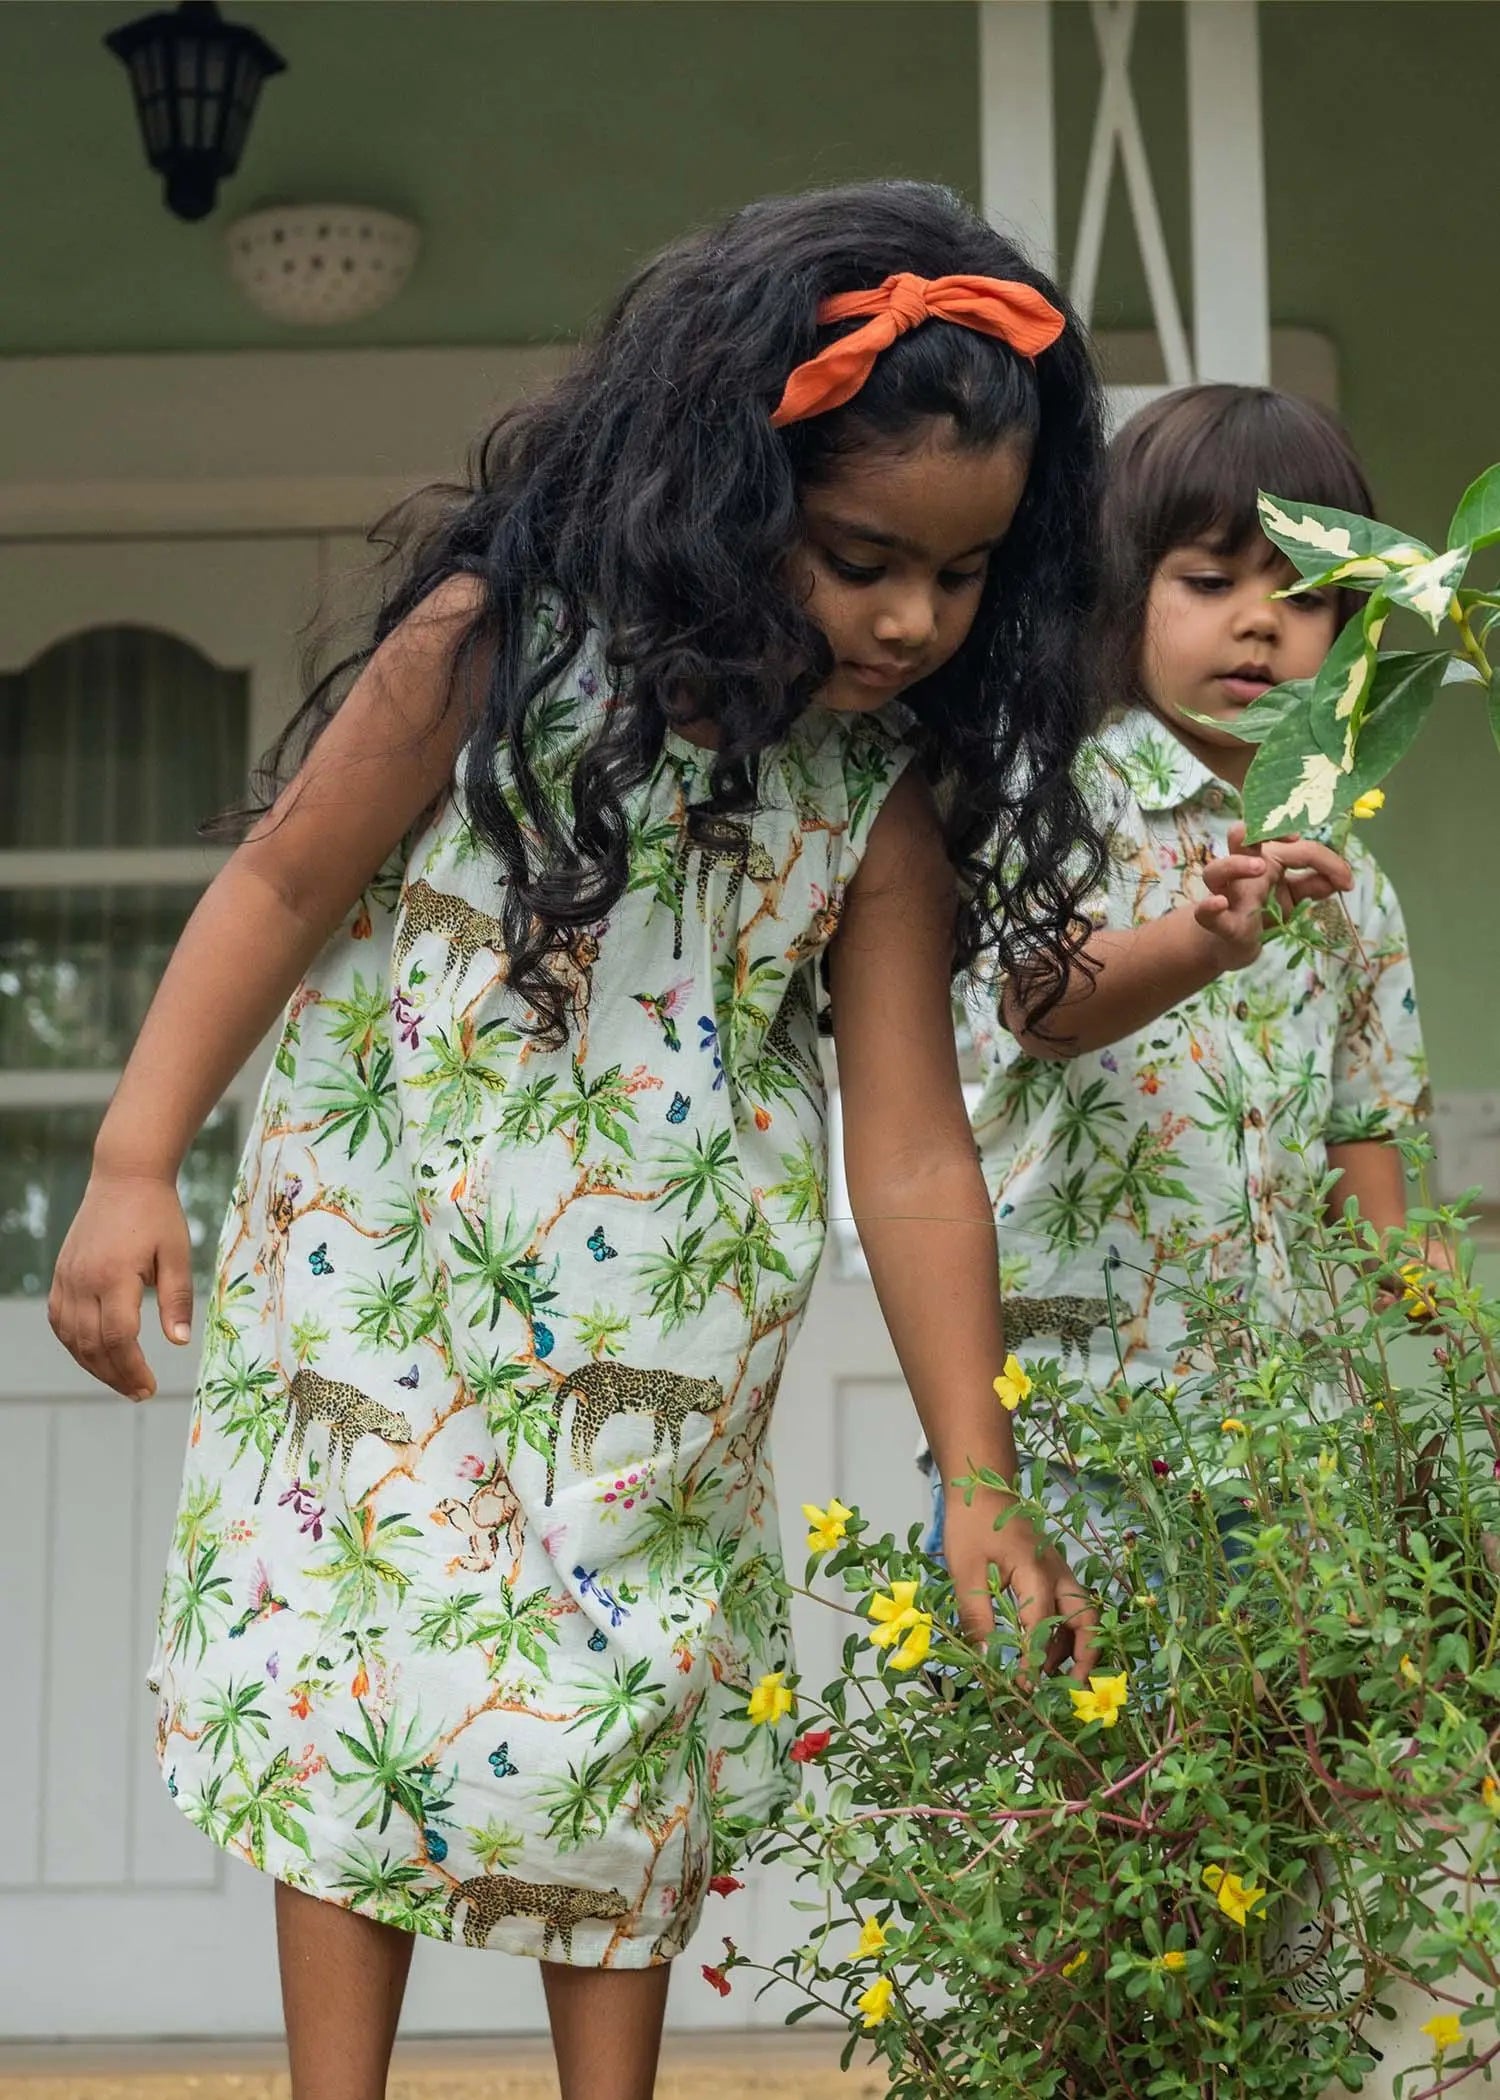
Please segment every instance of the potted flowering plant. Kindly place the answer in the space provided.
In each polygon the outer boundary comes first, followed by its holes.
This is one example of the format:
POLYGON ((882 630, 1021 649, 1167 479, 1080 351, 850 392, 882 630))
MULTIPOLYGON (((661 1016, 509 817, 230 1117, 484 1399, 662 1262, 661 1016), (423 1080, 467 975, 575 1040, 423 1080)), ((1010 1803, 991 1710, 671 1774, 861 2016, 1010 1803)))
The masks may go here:
MULTIPOLYGON (((1309 2100, 1348 2089, 1434 2100, 1500 2061, 1491 2008, 1500 1965, 1500 1315, 1478 1285, 1460 1211, 1415 1212, 1414 1227, 1444 1244, 1451 1271, 1355 1223, 1305 1220, 1334 1316, 1298 1335, 1264 1329, 1224 1284, 1183 1280, 1198 1357, 1215 1370, 1179 1385, 1089 1390, 1054 1363, 1031 1380, 1012 1359, 996 1392, 1025 1410, 1034 1463, 1021 1506, 1057 1534, 1101 1603, 1103 1663, 1085 1686, 1042 1673, 1002 1595, 995 1638, 982 1655, 961 1637, 945 1573, 909 1538, 873 1537, 855 1509, 810 1505, 808 1584, 848 1621, 841 1671, 825 1689, 771 1681, 751 1701, 751 1723, 794 1720, 793 1758, 818 1775, 763 1850, 794 1862, 811 1891, 808 1937, 776 1964, 766 1987, 791 1990, 794 2019, 819 2009, 850 2022, 846 2063, 865 2040, 888 2067, 892 2100, 981 2095, 1023 2100, 1309 2100)), ((729 1944, 716 1980, 751 1965, 729 1944)))

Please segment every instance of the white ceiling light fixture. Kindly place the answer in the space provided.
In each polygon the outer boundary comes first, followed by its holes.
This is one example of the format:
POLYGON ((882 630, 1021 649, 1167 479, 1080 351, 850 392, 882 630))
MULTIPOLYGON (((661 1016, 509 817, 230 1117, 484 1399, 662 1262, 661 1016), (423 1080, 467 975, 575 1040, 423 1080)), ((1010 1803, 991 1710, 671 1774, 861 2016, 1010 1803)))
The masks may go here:
POLYGON ((356 320, 380 310, 401 290, 416 260, 421 240, 421 229, 411 220, 374 208, 341 204, 307 204, 266 208, 249 214, 232 223, 226 235, 231 276, 258 311, 291 326, 329 326, 356 320))

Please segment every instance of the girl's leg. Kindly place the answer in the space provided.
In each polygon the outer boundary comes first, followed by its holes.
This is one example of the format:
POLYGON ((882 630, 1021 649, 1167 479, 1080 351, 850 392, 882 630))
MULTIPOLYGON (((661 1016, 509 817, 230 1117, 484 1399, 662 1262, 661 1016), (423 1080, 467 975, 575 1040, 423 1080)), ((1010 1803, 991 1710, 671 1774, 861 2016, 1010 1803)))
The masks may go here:
POLYGON ((276 1910, 283 2002, 291 2068, 292 2100, 384 2100, 389 2065, 415 1937, 277 1883, 276 1910))
POLYGON ((609 1971, 543 1963, 542 1968, 562 2100, 652 2100, 670 1975, 669 1964, 639 1971, 609 1971))

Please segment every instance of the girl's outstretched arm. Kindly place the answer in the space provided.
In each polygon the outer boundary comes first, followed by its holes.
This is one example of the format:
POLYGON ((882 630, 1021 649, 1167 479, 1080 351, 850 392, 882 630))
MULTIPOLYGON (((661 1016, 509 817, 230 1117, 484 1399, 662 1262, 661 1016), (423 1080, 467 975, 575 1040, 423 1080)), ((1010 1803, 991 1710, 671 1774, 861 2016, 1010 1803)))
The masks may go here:
POLYGON ((1039 1030, 1028 1025, 1023 991, 1007 985, 1001 1018, 1027 1055, 1062 1061, 1104 1048, 1140 1031, 1226 973, 1249 966, 1259 956, 1268 927, 1266 913, 1273 899, 1287 915, 1301 902, 1322 899, 1353 886, 1347 862, 1320 843, 1291 836, 1246 849, 1243 823, 1231 826, 1228 855, 1210 860, 1201 868, 1203 895, 1129 927, 1100 929, 1087 943, 1060 1002, 1039 1030))
MULTIPOLYGON (((1013 1479, 1017 1461, 1010 1423, 992 1388, 1004 1359, 994 1220, 964 1105, 951 1018, 950 979, 955 903, 954 878, 927 788, 910 769, 892 791, 878 817, 830 953, 831 982, 850 1197, 874 1283, 912 1396, 945 1482, 984 1467, 1013 1479)), ((1015 1594, 1028 1630, 1047 1618, 1066 1620, 1048 1654, 1054 1667, 1070 1655, 1076 1675, 1085 1675, 1093 1660, 1094 1612, 1062 1556, 1019 1517, 1002 1522, 1010 1498, 978 1491, 970 1505, 958 1493, 947 1496, 945 1549, 965 1626, 981 1637, 989 1630, 988 1571, 992 1565, 1015 1594)))
POLYGON ((183 931, 96 1140, 91 1181, 59 1256, 48 1303, 52 1330, 86 1370, 129 1398, 149 1398, 155 1384, 138 1341, 142 1294, 154 1284, 165 1334, 180 1345, 190 1339, 190 1242, 175 1183, 186 1150, 226 1086, 269 1029, 312 960, 400 839, 450 782, 467 715, 451 694, 454 654, 473 617, 476 596, 467 581, 457 580, 437 590, 376 652, 296 777, 214 880, 183 931))

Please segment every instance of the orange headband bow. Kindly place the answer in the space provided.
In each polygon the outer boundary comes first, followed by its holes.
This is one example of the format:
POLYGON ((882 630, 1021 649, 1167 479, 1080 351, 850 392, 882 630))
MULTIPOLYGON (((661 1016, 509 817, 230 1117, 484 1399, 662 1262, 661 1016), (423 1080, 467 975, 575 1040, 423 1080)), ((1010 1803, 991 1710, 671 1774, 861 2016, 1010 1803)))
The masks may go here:
POLYGON ((1022 282, 956 274, 931 280, 899 272, 874 289, 835 295, 820 303, 817 316, 820 325, 869 315, 865 326, 851 331, 793 370, 771 422, 779 428, 841 406, 861 389, 879 357, 899 336, 931 319, 949 321, 1002 340, 1030 359, 1054 344, 1065 328, 1065 316, 1036 289, 1022 282))

